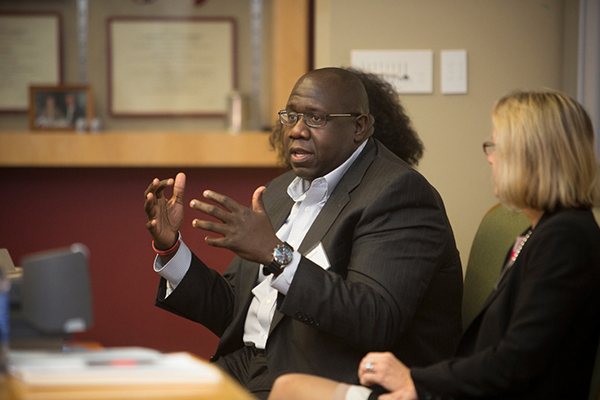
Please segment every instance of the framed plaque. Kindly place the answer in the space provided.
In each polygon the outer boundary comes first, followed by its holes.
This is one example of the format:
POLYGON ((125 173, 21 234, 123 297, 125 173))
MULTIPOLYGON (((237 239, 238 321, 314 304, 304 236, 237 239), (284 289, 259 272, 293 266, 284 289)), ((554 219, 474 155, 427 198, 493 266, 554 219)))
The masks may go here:
POLYGON ((224 116, 227 111, 227 95, 237 88, 236 75, 236 26, 234 18, 173 18, 113 17, 108 20, 108 75, 109 113, 114 117, 139 116, 224 116))
POLYGON ((59 85, 62 81, 61 46, 61 18, 59 13, 36 13, 0 12, 0 112, 27 112, 29 101, 29 85, 59 85))
POLYGON ((93 96, 91 87, 87 85, 61 85, 57 86, 32 86, 29 88, 30 98, 29 117, 31 130, 56 130, 60 131, 71 130, 76 130, 85 131, 94 116, 94 111, 93 96))

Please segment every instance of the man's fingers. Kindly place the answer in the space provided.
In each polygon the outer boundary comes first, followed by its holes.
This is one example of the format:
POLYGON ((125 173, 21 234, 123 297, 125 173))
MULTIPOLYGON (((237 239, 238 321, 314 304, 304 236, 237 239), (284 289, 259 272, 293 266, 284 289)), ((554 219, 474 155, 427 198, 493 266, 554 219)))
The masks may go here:
POLYGON ((216 233, 225 236, 228 230, 225 224, 209 221, 194 219, 192 222, 192 226, 203 230, 216 233))
POLYGON ((215 202, 230 211, 233 212, 239 211, 242 207, 242 206, 230 198, 210 190, 206 190, 202 193, 204 197, 215 202))
POLYGON ((144 209, 149 217, 153 218, 155 214, 153 209, 156 205, 158 200, 163 197, 163 193, 165 188, 173 184, 174 180, 171 178, 160 181, 156 177, 148 187, 144 193, 145 196, 144 209))
POLYGON ((194 199, 190 203, 190 207, 191 207, 206 214, 216 218, 226 223, 231 222, 231 214, 217 206, 213 205, 194 199))
POLYGON ((150 211, 151 211, 155 204, 155 198, 154 194, 150 192, 151 193, 147 193, 146 196, 144 204, 144 209, 147 213, 150 211))
POLYGON ((146 228, 150 231, 152 232, 156 229, 157 223, 156 219, 151 219, 153 220, 149 220, 146 224, 146 228))
POLYGON ((226 246, 226 242, 225 238, 217 238, 209 236, 205 237, 205 242, 209 245, 215 247, 225 248, 226 246))
POLYGON ((158 185, 155 191, 156 197, 159 198, 163 197, 163 193, 166 188, 173 185, 174 181, 171 177, 168 179, 159 181, 158 185))
POLYGON ((146 199, 149 193, 155 193, 156 197, 159 198, 161 197, 164 190, 166 188, 169 186, 173 185, 174 181, 172 178, 171 178, 164 180, 160 180, 157 178, 155 178, 145 191, 144 195, 146 199))
POLYGON ((147 188, 144 193, 145 198, 146 198, 148 194, 155 191, 159 183, 159 181, 156 177, 150 184, 147 188))

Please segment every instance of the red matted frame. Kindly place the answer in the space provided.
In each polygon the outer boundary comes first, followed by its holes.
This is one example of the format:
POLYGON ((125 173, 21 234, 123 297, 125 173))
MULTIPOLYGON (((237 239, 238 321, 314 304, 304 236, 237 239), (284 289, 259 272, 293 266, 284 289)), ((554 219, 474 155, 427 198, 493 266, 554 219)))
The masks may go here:
MULTIPOLYGON (((229 17, 112 17, 107 20, 107 30, 108 112, 111 117, 225 117, 227 110, 227 94, 237 89, 237 28, 236 19, 229 17), (200 29, 217 24, 230 35, 226 39, 212 38, 220 49, 219 53, 220 57, 227 57, 230 67, 229 71, 222 66, 209 72, 215 75, 227 75, 227 89, 220 91, 211 91, 188 83, 199 74, 182 75, 177 73, 165 75, 163 80, 154 75, 150 81, 157 84, 145 87, 139 74, 131 72, 123 73, 123 70, 138 71, 142 74, 162 63, 163 67, 168 66, 169 58, 165 57, 152 59, 146 54, 138 58, 131 56, 131 52, 126 52, 126 57, 118 47, 126 47, 123 42, 129 40, 137 40, 122 32, 135 32, 152 27, 167 28, 177 27, 180 24, 189 24, 196 29, 200 29), (169 107, 176 102, 191 98, 190 94, 202 96, 218 96, 216 101, 222 101, 222 107, 217 110, 202 107, 196 104, 212 103, 202 97, 199 102, 188 101, 186 110, 175 110, 169 107), (138 100, 121 101, 123 94, 131 99, 138 95, 139 101, 146 101, 148 97, 157 96, 152 106, 145 109, 143 104, 129 107, 138 100), (164 100, 158 95, 160 87, 164 81, 174 81, 174 85, 164 91, 164 100), (141 82, 141 86, 136 87, 131 82, 137 80, 141 82), (130 57, 125 64, 117 59, 130 57), (122 79, 130 75, 134 79, 122 79)), ((133 51, 150 48, 156 44, 158 49, 169 49, 176 46, 194 49, 195 42, 186 43, 183 35, 171 35, 159 34, 160 28, 155 34, 144 36, 160 43, 145 43, 151 46, 137 45, 133 51)))
POLYGON ((94 101, 92 88, 88 85, 59 85, 57 86, 30 86, 29 91, 30 100, 29 115, 30 129, 33 131, 39 130, 50 131, 61 131, 86 130, 94 117, 94 101))
MULTIPOLYGON (((62 56, 63 52, 62 33, 62 15, 57 12, 38 12, 0 11, 0 19, 6 19, 5 28, 0 36, 0 44, 10 57, 4 68, 0 68, 1 73, 0 82, 0 113, 28 113, 29 95, 29 86, 33 84, 58 85, 63 84, 63 69, 62 56), (43 52, 37 51, 37 47, 43 46, 54 37, 56 47, 45 50, 55 55, 49 60, 43 52), (55 21, 55 28, 44 30, 44 24, 39 23, 42 19, 55 21), (48 69, 48 63, 52 63, 51 68, 56 71, 56 76, 50 78, 41 74, 48 69), (18 25, 18 30, 10 29, 13 22, 18 25), (19 58, 19 52, 26 52, 23 57, 19 58), (12 46, 16 47, 11 50, 12 46)), ((4 24, 0 23, 0 27, 4 24)))

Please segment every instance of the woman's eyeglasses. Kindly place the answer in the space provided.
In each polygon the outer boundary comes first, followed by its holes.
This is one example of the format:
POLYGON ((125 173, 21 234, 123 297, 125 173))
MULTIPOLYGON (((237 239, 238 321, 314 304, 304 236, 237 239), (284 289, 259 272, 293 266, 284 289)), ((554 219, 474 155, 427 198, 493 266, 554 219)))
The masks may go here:
POLYGON ((483 150, 486 155, 486 156, 490 156, 494 151, 496 146, 495 143, 488 141, 487 141, 483 143, 483 150))

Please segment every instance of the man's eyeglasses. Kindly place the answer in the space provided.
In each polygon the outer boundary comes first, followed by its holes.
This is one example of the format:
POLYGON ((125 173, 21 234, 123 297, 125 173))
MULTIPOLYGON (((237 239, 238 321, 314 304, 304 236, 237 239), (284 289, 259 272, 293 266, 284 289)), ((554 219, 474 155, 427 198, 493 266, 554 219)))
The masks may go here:
POLYGON ((299 120, 301 115, 307 126, 312 127, 322 127, 326 125, 328 118, 337 117, 354 117, 362 115, 358 113, 327 114, 316 112, 307 112, 305 113, 289 112, 285 110, 281 110, 278 114, 282 124, 288 126, 294 126, 299 120))
POLYGON ((496 146, 495 143, 487 141, 483 143, 483 150, 486 155, 486 156, 490 156, 494 151, 496 146))

